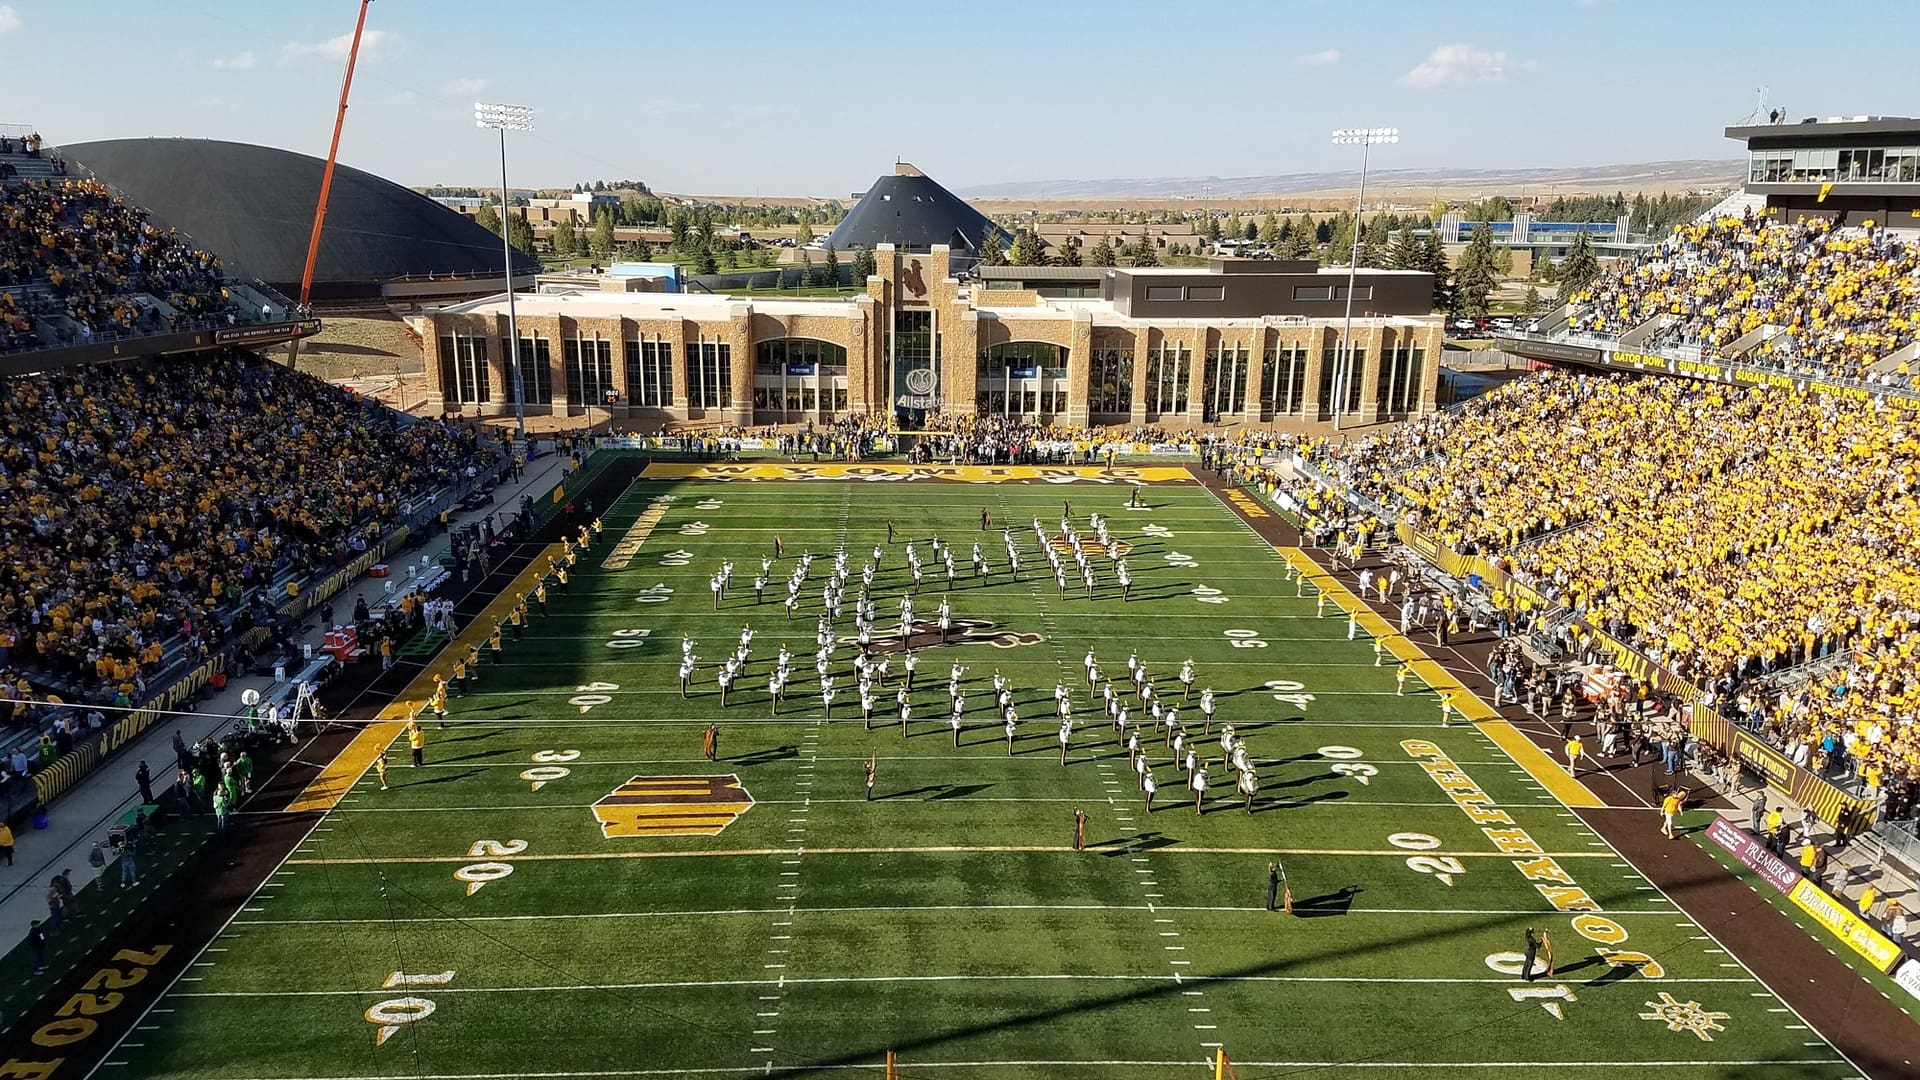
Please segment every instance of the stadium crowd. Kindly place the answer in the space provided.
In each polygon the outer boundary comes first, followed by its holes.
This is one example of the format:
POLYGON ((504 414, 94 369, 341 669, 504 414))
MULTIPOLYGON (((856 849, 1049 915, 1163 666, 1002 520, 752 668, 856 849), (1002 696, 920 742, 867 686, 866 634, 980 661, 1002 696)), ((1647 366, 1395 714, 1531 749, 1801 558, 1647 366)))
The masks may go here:
POLYGON ((1910 365, 1877 375, 1870 370, 1878 361, 1913 340, 1920 303, 1920 247, 1877 225, 1839 226, 1821 218, 1780 225, 1749 215, 1679 225, 1661 245, 1629 261, 1573 297, 1569 326, 1578 331, 1617 335, 1660 315, 1673 320, 1656 342, 1699 345, 1710 355, 1730 358, 1727 347, 1744 335, 1770 323, 1783 329, 1746 359, 1797 373, 1912 385, 1910 365))
POLYGON ((1874 787, 1920 779, 1920 676, 1920 425, 1911 406, 1772 388, 1741 389, 1672 379, 1552 373, 1516 381, 1460 410, 1346 444, 1321 443, 1308 450, 1362 494, 1396 510, 1416 526, 1461 553, 1482 554, 1590 624, 1636 646, 1713 697, 1722 709, 1817 768, 1856 773, 1874 787), (1836 659, 1829 671, 1790 686, 1765 679, 1771 672, 1829 655, 1836 659))
MULTIPOLYGON (((97 181, 73 178, 15 180, 0 188, 0 287, 48 283, 59 298, 80 339, 106 333, 149 332, 226 315, 230 306, 219 258, 195 248, 180 234, 153 226, 142 211, 123 202, 97 181), (173 313, 139 300, 142 294, 162 300, 173 313)), ((33 345, 30 314, 10 307, 0 309, 8 334, 0 346, 19 348, 33 345)))
POLYGON ((400 520, 406 500, 446 484, 492 452, 469 431, 437 422, 405 423, 383 407, 249 354, 95 365, 9 380, 0 388, 0 566, 0 670, 17 700, 28 697, 28 682, 61 686, 95 701, 140 701, 174 638, 194 657, 217 646, 251 590, 343 564, 400 520))

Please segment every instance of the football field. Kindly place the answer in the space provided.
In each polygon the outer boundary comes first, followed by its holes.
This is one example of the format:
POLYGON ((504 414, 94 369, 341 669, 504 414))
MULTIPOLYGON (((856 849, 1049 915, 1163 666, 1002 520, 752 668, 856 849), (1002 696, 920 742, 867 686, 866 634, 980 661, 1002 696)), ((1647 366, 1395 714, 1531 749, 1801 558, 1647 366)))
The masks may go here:
MULTIPOLYGON (((366 765, 399 724, 375 724, 338 765, 337 804, 94 1075, 111 1078, 565 1077, 879 1075, 893 1051, 899 1076, 1129 1078, 1209 1075, 1223 1047, 1237 1077, 1536 1077, 1854 1077, 1854 1069, 1555 798, 1573 788, 1538 751, 1459 717, 1441 727, 1440 670, 1395 638, 1384 656, 1294 566, 1212 493, 1173 470, 1125 471, 1067 485, 1007 472, 989 482, 847 480, 782 465, 725 470, 658 464, 603 511, 604 530, 496 664, 486 660, 440 730, 425 716, 424 766, 410 768, 404 736, 388 750, 389 790, 366 765), (1061 597, 1033 528, 1056 544, 1064 513, 1085 540, 1103 514, 1135 577, 1125 601, 1103 552, 1094 597, 1073 577, 1061 597), (1133 650, 1211 768, 1204 813, 1125 676, 1133 650), (851 605, 876 544, 874 650, 895 650, 868 729, 854 687, 851 605), (1160 791, 1151 812, 1083 664, 1089 649, 1129 706, 1160 791), (813 662, 822 588, 842 548, 852 572, 829 669, 838 689, 827 719, 813 662), (915 604, 918 662, 905 734, 895 702, 904 667, 897 630, 911 543, 928 567, 915 604), (1223 723, 1244 738, 1260 779, 1251 813, 1221 763, 1223 723), (754 631, 747 665, 723 708, 714 673, 748 626, 754 631), (1550 934, 1554 967, 1521 977, 1527 928, 1550 934), (1012 684, 1021 721, 1011 745, 992 701, 996 673, 1012 684), (770 702, 767 675, 784 644, 795 671, 785 702, 770 702), (793 619, 780 602, 803 552, 815 554, 793 619), (1063 766, 1054 687, 1069 687, 1074 721, 1063 766), (1280 864, 1293 913, 1266 910, 1270 863, 1280 864), (956 663, 967 702, 956 746, 946 688, 956 663), (698 673, 683 700, 678 677, 683 637, 693 638, 698 673), (951 590, 928 542, 954 544, 960 576, 951 590), (779 538, 785 548, 758 603, 752 581, 779 538), (735 576, 717 611, 707 582, 730 559, 735 576), (944 647, 931 623, 944 596, 956 622, 944 647), (1001 529, 1010 528, 1024 572, 1009 576, 1001 529), (1211 687, 1219 707, 1204 735, 1199 692, 1211 687), (1186 703, 1175 675, 1190 658, 1196 681, 1186 703), (977 541, 994 572, 980 577, 968 565, 977 541), (1085 851, 1073 850, 1075 810, 1086 812, 1085 851), (719 725, 716 761, 702 753, 710 724, 719 725), (1417 661, 1400 694, 1397 653, 1417 661)), ((463 610, 459 649, 495 616, 463 610)))

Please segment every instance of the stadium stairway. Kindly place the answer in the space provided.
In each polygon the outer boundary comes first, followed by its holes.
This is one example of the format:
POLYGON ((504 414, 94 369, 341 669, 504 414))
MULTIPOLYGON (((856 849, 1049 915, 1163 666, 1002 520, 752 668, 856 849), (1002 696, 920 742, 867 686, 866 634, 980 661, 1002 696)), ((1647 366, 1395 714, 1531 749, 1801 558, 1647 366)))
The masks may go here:
MULTIPOLYGON (((99 875, 86 861, 93 840, 106 838, 107 829, 135 807, 138 797, 135 774, 139 761, 147 761, 156 795, 171 786, 177 768, 170 740, 177 729, 192 743, 227 729, 244 710, 240 696, 250 688, 269 698, 279 686, 266 676, 242 676, 230 680, 224 690, 203 702, 198 711, 157 723, 112 756, 50 806, 48 828, 35 830, 24 824, 16 831, 15 864, 0 867, 0 953, 22 941, 32 920, 46 917, 45 892, 53 874, 69 868, 76 892, 93 887, 99 875)), ((453 528, 517 508, 522 494, 540 496, 559 480, 565 457, 553 454, 537 459, 522 472, 521 480, 496 487, 494 504, 454 516, 449 523, 453 528)), ((357 597, 375 606, 384 596, 386 580, 363 577, 340 592, 334 601, 338 609, 350 612, 357 597)), ((320 645, 326 629, 317 625, 294 638, 297 644, 320 645)), ((418 552, 436 561, 450 546, 444 536, 418 552)), ((272 773, 256 776, 255 789, 265 788, 272 773)))

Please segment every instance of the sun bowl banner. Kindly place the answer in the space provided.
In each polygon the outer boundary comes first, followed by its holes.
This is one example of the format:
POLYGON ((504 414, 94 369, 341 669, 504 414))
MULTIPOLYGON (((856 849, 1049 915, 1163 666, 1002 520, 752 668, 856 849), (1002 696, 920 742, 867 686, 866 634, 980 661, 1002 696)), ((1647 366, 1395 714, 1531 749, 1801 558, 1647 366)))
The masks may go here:
POLYGON ((755 802, 733 774, 711 776, 634 777, 595 803, 592 809, 605 838, 654 836, 715 836, 747 811, 755 802))

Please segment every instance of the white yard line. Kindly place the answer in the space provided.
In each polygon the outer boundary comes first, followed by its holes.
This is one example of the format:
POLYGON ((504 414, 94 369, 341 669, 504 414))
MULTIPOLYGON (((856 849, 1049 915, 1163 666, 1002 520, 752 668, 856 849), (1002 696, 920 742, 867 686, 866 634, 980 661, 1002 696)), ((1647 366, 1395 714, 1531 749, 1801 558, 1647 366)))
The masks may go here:
MULTIPOLYGON (((1103 975, 1052 973, 885 975, 868 976, 776 977, 753 979, 665 981, 538 986, 437 986, 433 994, 511 994, 596 993, 611 990, 670 990, 727 987, 769 987, 800 985, 898 985, 956 983, 1035 982, 1109 982, 1190 984, 1233 983, 1412 985, 1512 985, 1513 978, 1487 977, 1272 976, 1215 976, 1180 973, 1103 975)), ((181 998, 316 998, 380 996, 390 992, 376 989, 191 991, 171 992, 169 996, 181 998)), ((1662 979, 1659 985, 1759 984, 1758 979, 1735 976, 1662 979)))

